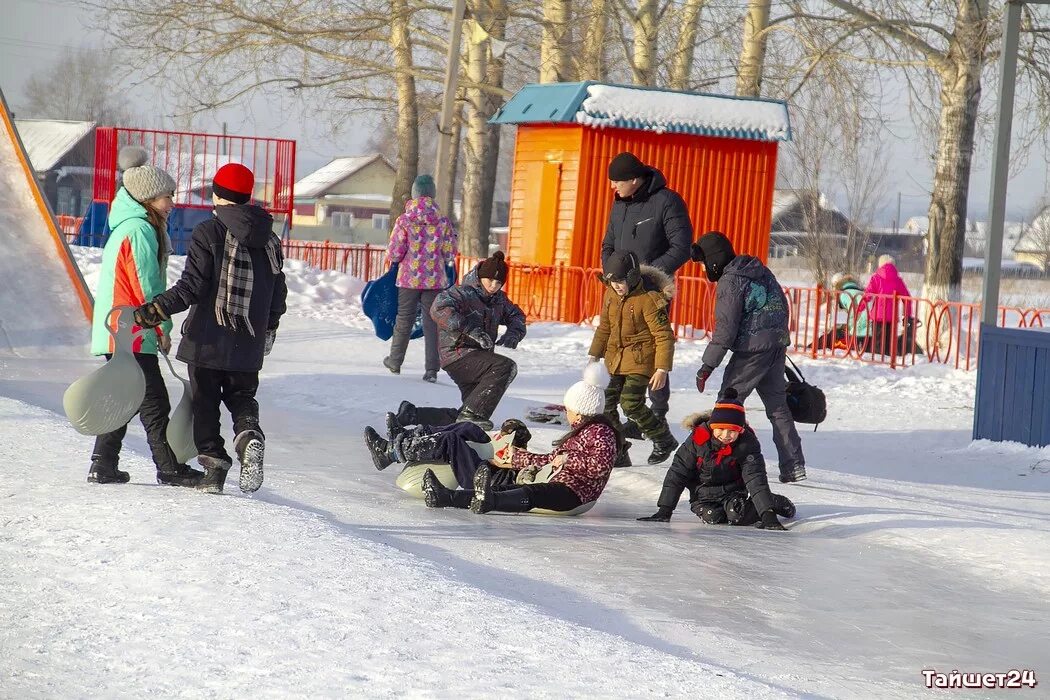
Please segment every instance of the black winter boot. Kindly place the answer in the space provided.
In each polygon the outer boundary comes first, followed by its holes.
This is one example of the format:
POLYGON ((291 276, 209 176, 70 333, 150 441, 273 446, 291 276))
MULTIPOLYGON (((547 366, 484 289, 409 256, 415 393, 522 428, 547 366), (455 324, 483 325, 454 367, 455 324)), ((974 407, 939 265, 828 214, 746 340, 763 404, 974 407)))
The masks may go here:
POLYGON ((242 492, 249 493, 255 492, 261 487, 264 478, 263 467, 265 448, 264 437, 260 430, 248 429, 239 433, 234 440, 234 447, 240 464, 239 485, 242 492))
POLYGON ((476 413, 467 407, 462 407, 455 422, 471 422, 477 425, 485 431, 490 431, 494 428, 492 421, 476 413))
POLYGON ((674 437, 669 431, 664 436, 654 441, 654 448, 648 459, 648 464, 653 465, 661 464, 669 457, 673 454, 679 445, 678 441, 674 437))
POLYGON ((390 442, 382 438, 373 428, 369 426, 364 430, 364 439, 377 469, 383 470, 395 462, 395 457, 392 453, 390 442))
POLYGON ((423 376, 423 381, 430 383, 437 383, 437 371, 433 370, 426 370, 423 376))
POLYGON ((614 464, 614 468, 620 468, 633 466, 629 452, 629 450, 632 444, 628 441, 624 441, 623 446, 618 453, 614 464))
POLYGON ((206 455, 198 456, 198 463, 205 468, 205 475, 196 488, 200 491, 207 493, 218 494, 222 493, 228 470, 232 467, 232 463, 226 460, 206 455))
POLYGON ((491 477, 491 468, 487 463, 483 463, 476 471, 473 482, 474 492, 470 506, 470 510, 476 514, 482 514, 491 510, 493 503, 490 481, 491 477))
POLYGON ((773 494, 772 499, 772 509, 778 516, 789 519, 793 518, 796 513, 796 508, 792 501, 783 495, 773 494))
POLYGON ((779 478, 780 483, 794 483, 802 481, 807 478, 805 467, 804 465, 796 465, 796 466, 781 470, 779 478))
POLYGON ((422 486, 425 504, 429 508, 442 508, 451 507, 453 504, 452 490, 448 489, 441 483, 432 470, 428 469, 423 473, 422 486))
POLYGON ((639 440, 644 439, 644 436, 637 424, 633 421, 628 419, 622 426, 621 432, 625 438, 639 440))
POLYGON ((405 427, 400 423, 396 414, 388 411, 385 416, 385 420, 387 432, 387 440, 393 442, 399 435, 405 431, 405 427))
POLYGON ((398 422, 403 426, 407 426, 418 425, 417 421, 416 406, 407 400, 404 400, 400 402, 396 415, 398 422))
POLYGON ((118 469, 117 464, 104 461, 93 456, 87 479, 89 483, 109 484, 110 483, 126 483, 130 481, 130 477, 129 473, 118 469))
POLYGON ((383 359, 383 364, 392 374, 399 375, 400 373, 400 366, 394 364, 389 356, 383 359))
POLYGON ((179 464, 174 471, 162 471, 158 470, 156 476, 158 484, 167 485, 189 487, 197 487, 205 477, 205 473, 197 470, 192 469, 189 465, 183 464, 179 464))

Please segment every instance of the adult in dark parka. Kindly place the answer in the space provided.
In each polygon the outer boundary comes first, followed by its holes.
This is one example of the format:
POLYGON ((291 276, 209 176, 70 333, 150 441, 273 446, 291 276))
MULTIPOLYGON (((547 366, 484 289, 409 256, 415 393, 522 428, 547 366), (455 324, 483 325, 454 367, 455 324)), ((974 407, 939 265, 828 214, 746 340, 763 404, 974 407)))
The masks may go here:
MULTIPOLYGON (((693 231, 686 205, 680 195, 668 188, 666 179, 660 171, 643 163, 631 153, 625 152, 614 157, 608 168, 608 177, 615 193, 613 206, 601 250, 603 269, 613 252, 627 251, 634 252, 641 264, 657 268, 673 279, 677 270, 689 260, 693 231)), ((648 391, 652 410, 662 421, 666 418, 671 384, 667 382, 662 389, 648 391)), ((629 437, 642 437, 629 427, 629 437)))
POLYGON ((259 405, 255 398, 264 357, 272 347, 279 321, 286 309, 286 289, 280 239, 272 232, 272 216, 260 207, 249 203, 254 185, 254 174, 244 166, 233 162, 217 170, 213 185, 214 216, 194 228, 184 271, 177 284, 137 310, 135 319, 148 328, 189 308, 177 357, 188 364, 192 393, 194 439, 198 452, 198 461, 207 471, 199 489, 213 493, 220 493, 233 460, 225 449, 220 426, 220 403, 225 404, 234 419, 234 447, 241 465, 240 488, 247 492, 258 490, 263 479, 264 436, 259 424, 259 405))
POLYGON ((702 367, 696 372, 697 389, 703 393, 709 376, 722 362, 727 352, 732 351, 732 357, 726 368, 720 394, 733 387, 742 402, 754 391, 758 392, 771 422, 779 459, 780 481, 784 483, 801 481, 806 478, 801 442, 787 403, 785 371, 786 349, 789 343, 787 298, 773 273, 757 259, 751 256, 736 254, 729 239, 721 232, 707 232, 692 248, 692 260, 704 264, 708 280, 717 283, 714 332, 702 358, 702 367))

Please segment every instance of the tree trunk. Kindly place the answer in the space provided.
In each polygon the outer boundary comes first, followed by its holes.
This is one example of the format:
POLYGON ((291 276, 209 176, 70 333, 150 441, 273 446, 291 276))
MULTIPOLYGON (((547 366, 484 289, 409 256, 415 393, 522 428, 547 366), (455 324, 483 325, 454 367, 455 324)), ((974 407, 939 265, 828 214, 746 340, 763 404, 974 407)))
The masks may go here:
POLYGON ((967 201, 981 88, 981 72, 987 48, 986 14, 978 12, 967 17, 965 6, 975 4, 962 0, 960 16, 956 25, 955 37, 948 51, 950 66, 941 72, 940 111, 936 164, 929 213, 928 248, 923 296, 930 299, 957 301, 960 297, 966 222, 967 201))
MULTIPOLYGON (((477 89, 468 89, 467 98, 470 108, 465 152, 466 164, 463 191, 463 214, 460 235, 460 251, 465 255, 483 257, 488 255, 490 221, 492 211, 496 169, 499 152, 499 128, 488 124, 488 120, 500 106, 501 99, 477 89)), ((487 42, 475 43, 472 38, 468 43, 468 79, 473 82, 502 87, 504 75, 504 59, 489 56, 487 42)), ((481 20, 491 36, 498 39, 505 37, 507 11, 504 0, 483 0, 471 16, 481 20)))
POLYGON ((749 0, 748 10, 744 20, 744 32, 740 57, 738 78, 736 92, 737 96, 760 97, 767 41, 766 29, 769 23, 771 0, 749 0))
POLYGON ((539 79, 539 83, 568 82, 573 80, 571 65, 571 0, 543 0, 543 27, 541 39, 539 79))
POLYGON ((444 214, 455 222, 457 218, 454 210, 455 191, 460 162, 460 151, 462 143, 464 88, 457 88, 456 105, 453 112, 452 134, 450 146, 450 155, 442 181, 442 188, 437 194, 437 204, 444 214))
POLYGON ((418 172, 419 142, 419 122, 415 80, 412 74, 413 60, 410 33, 410 14, 408 8, 408 0, 392 0, 390 41, 396 70, 394 77, 397 95, 398 111, 396 130, 398 149, 398 159, 390 211, 390 226, 404 210, 405 203, 410 197, 412 184, 418 172))
POLYGON ((608 22, 608 15, 607 0, 592 0, 587 14, 586 21, 582 24, 586 26, 582 57, 579 63, 578 76, 580 80, 587 80, 602 81, 605 77, 605 39, 608 22))
POLYGON ((675 90, 689 90, 695 54, 696 39, 698 31, 699 19, 705 0, 687 0, 681 11, 680 19, 681 25, 671 69, 669 80, 669 88, 675 90))
POLYGON ((633 45, 632 70, 635 85, 655 86, 656 77, 657 30, 659 5, 658 0, 639 0, 637 11, 632 18, 632 25, 634 41, 633 45))

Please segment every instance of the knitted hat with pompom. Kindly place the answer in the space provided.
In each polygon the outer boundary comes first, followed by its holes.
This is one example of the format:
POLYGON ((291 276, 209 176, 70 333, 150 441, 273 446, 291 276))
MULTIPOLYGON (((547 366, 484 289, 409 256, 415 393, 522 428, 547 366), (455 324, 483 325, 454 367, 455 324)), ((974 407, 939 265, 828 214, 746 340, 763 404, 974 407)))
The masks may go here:
POLYGON ((592 362, 584 369, 583 380, 576 383, 567 390, 562 401, 567 409, 584 416, 593 416, 603 413, 605 404, 605 388, 609 380, 609 375, 603 362, 592 362))
POLYGON ((174 196, 176 185, 174 180, 166 171, 151 165, 147 165, 148 155, 144 148, 137 146, 124 146, 118 154, 118 167, 123 170, 122 181, 124 187, 135 200, 141 203, 166 195, 174 196))

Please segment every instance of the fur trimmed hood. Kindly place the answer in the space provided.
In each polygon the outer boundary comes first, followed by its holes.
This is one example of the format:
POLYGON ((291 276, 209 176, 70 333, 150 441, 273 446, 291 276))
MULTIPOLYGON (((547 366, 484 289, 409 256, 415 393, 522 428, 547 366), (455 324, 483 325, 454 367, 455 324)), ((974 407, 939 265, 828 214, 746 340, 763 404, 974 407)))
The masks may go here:
POLYGON ((690 414, 682 420, 681 425, 686 430, 692 430, 700 425, 709 421, 712 414, 710 410, 690 414))
MULTIPOLYGON (((641 278, 641 288, 647 292, 658 292, 669 304, 676 292, 676 285, 672 276, 653 266, 644 264, 639 266, 639 271, 641 278)), ((609 287, 610 283, 606 281, 600 271, 596 271, 595 276, 604 286, 609 287)))

